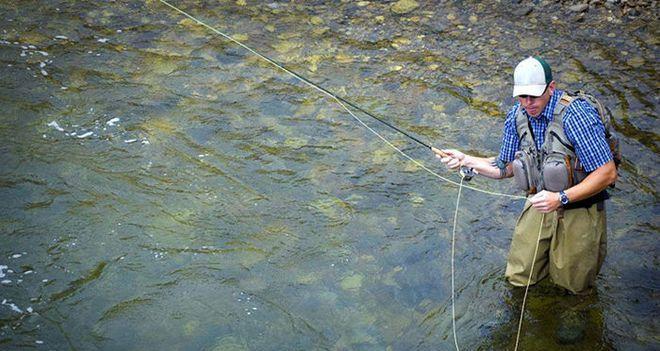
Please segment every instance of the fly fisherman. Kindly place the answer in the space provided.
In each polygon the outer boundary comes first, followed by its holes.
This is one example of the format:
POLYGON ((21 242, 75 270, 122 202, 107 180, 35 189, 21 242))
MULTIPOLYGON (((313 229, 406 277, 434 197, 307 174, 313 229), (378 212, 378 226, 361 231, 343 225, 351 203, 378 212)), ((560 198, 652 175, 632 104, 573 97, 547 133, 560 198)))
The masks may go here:
POLYGON ((495 179, 514 177, 516 183, 528 193, 528 199, 516 224, 507 261, 505 277, 513 286, 527 286, 542 219, 541 235, 530 284, 537 283, 549 274, 554 283, 576 294, 590 293, 606 254, 606 218, 604 202, 608 197, 605 189, 617 179, 617 173, 611 149, 606 138, 606 129, 596 108, 584 99, 575 97, 557 89, 549 65, 540 57, 529 57, 518 64, 514 72, 513 96, 518 100, 506 115, 500 153, 497 158, 484 158, 468 155, 456 150, 434 150, 443 163, 450 168, 467 167, 484 176, 495 179))

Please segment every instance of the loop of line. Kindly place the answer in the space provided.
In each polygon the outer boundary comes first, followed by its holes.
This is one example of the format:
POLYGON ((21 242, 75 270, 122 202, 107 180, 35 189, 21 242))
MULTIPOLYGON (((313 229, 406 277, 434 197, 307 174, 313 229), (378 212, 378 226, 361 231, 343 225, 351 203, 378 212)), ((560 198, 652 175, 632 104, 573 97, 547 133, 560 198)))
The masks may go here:
POLYGON ((419 167, 437 178, 456 186, 462 187, 486 194, 497 196, 508 197, 514 199, 527 199, 523 196, 495 192, 482 189, 471 186, 462 185, 462 178, 461 183, 451 180, 440 175, 405 153, 405 152, 398 148, 355 115, 337 96, 322 88, 294 72, 289 70, 273 60, 259 53, 246 45, 226 34, 198 19, 164 0, 159 0, 160 2, 217 34, 233 42, 255 55, 292 76, 301 82, 309 86, 334 100, 358 122, 368 130, 375 135, 392 148, 419 167))
POLYGON ((452 232, 451 251, 451 297, 452 319, 452 326, 454 342, 456 350, 459 351, 459 348, 457 340, 456 326, 455 305, 455 269, 454 265, 455 261, 455 236, 457 224, 457 220, 460 200, 461 196, 461 192, 463 185, 464 176, 462 176, 459 186, 454 216, 452 232))
POLYGON ((541 222, 536 243, 535 249, 531 266, 528 281, 526 285, 525 291, 523 299, 517 333, 515 346, 514 351, 517 351, 519 343, 520 334, 522 326, 523 318, 525 309, 525 305, 531 280, 534 270, 534 265, 537 255, 543 227, 545 217, 545 213, 542 214, 541 222))

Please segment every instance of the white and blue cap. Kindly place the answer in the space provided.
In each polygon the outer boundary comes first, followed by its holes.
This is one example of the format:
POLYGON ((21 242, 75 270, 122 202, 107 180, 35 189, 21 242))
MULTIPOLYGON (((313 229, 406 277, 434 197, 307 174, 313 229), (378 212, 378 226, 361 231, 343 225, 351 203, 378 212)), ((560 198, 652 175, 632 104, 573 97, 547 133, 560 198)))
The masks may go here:
POLYGON ((514 80, 513 97, 516 97, 520 95, 541 96, 545 91, 547 86, 552 80, 552 73, 549 65, 540 57, 529 57, 518 64, 514 71, 514 80))

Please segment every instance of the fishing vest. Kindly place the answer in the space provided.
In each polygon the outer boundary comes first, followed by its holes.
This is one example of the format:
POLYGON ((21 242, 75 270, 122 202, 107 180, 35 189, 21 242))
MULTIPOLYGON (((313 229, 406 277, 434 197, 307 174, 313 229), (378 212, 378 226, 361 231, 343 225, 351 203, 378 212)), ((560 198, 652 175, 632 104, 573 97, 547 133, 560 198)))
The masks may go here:
MULTIPOLYGON (((537 149, 532 130, 527 117, 523 112, 522 105, 518 109, 515 116, 516 128, 520 143, 520 149, 515 154, 513 165, 514 178, 518 187, 530 194, 534 194, 542 190, 557 192, 571 187, 585 179, 588 174, 584 169, 575 153, 575 149, 568 139, 564 131, 563 118, 567 107, 577 98, 583 98, 589 103, 595 106, 605 126, 606 138, 612 152, 617 168, 620 161, 620 153, 618 149, 618 139, 613 136, 610 130, 610 120, 605 121, 605 113, 602 106, 593 96, 579 92, 574 96, 563 93, 554 109, 552 121, 548 124, 545 134, 545 139, 540 149, 537 149)), ((589 205, 607 198, 607 192, 604 191, 589 199, 580 202, 589 205)))

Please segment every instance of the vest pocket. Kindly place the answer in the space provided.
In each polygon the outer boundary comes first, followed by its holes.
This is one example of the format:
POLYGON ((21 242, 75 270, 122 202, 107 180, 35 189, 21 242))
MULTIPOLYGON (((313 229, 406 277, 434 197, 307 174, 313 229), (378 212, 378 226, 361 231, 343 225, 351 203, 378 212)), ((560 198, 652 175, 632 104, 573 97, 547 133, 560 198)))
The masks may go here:
POLYGON ((534 162, 525 151, 517 151, 515 154, 515 158, 513 162, 512 161, 514 178, 516 184, 519 189, 526 191, 531 194, 537 192, 537 186, 538 172, 534 162))
POLYGON ((573 175, 570 157, 566 155, 556 152, 551 152, 544 160, 542 171, 544 188, 549 191, 556 192, 567 189, 573 185, 573 175))

